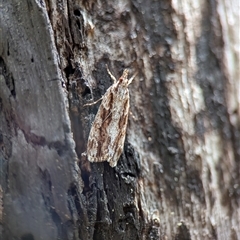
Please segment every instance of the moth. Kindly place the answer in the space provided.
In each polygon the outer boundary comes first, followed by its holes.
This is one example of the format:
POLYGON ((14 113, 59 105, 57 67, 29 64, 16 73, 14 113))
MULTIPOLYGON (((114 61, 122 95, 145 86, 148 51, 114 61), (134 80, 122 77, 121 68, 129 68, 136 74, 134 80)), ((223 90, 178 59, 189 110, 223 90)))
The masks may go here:
POLYGON ((88 140, 87 147, 87 157, 90 162, 100 162, 107 161, 111 167, 115 167, 123 151, 124 143, 125 139, 128 120, 129 110, 129 92, 128 87, 131 83, 136 75, 136 73, 128 80, 128 71, 129 70, 125 69, 122 75, 117 81, 106 65, 107 71, 113 81, 113 83, 108 89, 101 99, 93 103, 85 105, 91 105, 101 100, 103 100, 99 108, 94 121, 91 128, 88 140))

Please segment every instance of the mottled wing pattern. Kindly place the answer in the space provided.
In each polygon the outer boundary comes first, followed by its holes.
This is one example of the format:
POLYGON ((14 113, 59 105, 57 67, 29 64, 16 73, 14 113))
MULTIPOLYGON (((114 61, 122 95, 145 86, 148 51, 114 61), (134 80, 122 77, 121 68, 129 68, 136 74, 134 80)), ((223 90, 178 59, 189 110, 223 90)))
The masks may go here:
POLYGON ((125 138, 128 119, 129 107, 129 92, 127 87, 123 87, 117 82, 110 87, 105 94, 94 121, 91 129, 88 141, 87 150, 88 160, 91 162, 97 162, 108 161, 111 167, 115 167, 120 156, 123 150, 125 138))

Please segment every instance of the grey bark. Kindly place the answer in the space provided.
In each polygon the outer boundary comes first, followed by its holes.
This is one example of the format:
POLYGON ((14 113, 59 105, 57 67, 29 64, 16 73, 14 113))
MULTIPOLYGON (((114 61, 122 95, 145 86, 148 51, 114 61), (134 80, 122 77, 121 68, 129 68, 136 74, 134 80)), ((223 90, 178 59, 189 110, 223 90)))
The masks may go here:
POLYGON ((239 209, 240 181, 240 142, 239 37, 235 29, 239 29, 237 2, 211 1, 194 1, 193 5, 180 1, 96 1, 42 1, 30 0, 24 1, 2 0, 0 6, 0 163, 1 168, 0 209, 1 237, 5 240, 19 239, 23 240, 88 239, 240 239, 240 213, 239 209), (132 75, 135 71, 139 73, 130 87, 131 109, 124 151, 116 167, 112 168, 106 163, 89 163, 83 155, 91 125, 99 105, 88 107, 82 106, 101 97, 112 83, 105 68, 106 63, 117 78, 124 68, 129 68, 132 75))

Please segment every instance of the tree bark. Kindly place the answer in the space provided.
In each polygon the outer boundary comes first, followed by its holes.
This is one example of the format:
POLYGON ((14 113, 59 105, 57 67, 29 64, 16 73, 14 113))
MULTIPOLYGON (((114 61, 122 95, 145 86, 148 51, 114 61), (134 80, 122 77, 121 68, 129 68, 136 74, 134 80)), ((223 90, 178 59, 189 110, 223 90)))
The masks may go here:
POLYGON ((191 3, 183 1, 81 1, 49 0, 43 1, 29 0, 25 1, 3 0, 0 4, 0 144, 0 209, 1 239, 41 240, 114 239, 130 240, 141 239, 240 239, 240 124, 239 37, 238 6, 237 1, 195 1, 191 3), (123 69, 130 68, 131 75, 138 73, 130 87, 130 113, 124 151, 114 169, 107 163, 90 163, 84 155, 90 129, 100 103, 89 107, 83 105, 102 97, 112 82, 106 71, 106 63, 117 78, 121 76, 123 69))

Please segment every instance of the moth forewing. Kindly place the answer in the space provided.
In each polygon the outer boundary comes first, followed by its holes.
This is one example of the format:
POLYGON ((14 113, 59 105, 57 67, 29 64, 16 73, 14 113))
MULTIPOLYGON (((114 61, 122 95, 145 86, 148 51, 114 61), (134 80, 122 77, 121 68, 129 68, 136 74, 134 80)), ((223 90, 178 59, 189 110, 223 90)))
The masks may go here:
POLYGON ((113 125, 112 127, 117 129, 117 132, 115 136, 115 141, 112 141, 112 145, 110 147, 112 150, 112 157, 108 160, 111 167, 115 167, 123 151, 126 133, 128 120, 129 106, 129 99, 125 99, 127 100, 122 104, 122 112, 120 117, 116 119, 116 126, 113 125))
MULTIPOLYGON (((108 161, 111 167, 115 167, 123 150, 126 133, 128 119, 129 109, 129 93, 128 86, 132 81, 136 74, 132 78, 128 80, 127 78, 128 74, 128 70, 124 70, 122 76, 111 86, 109 88, 102 98, 103 99, 96 116, 91 128, 88 141, 87 148, 87 157, 90 162, 97 162, 108 161)), ((108 69, 107 70, 112 79, 115 79, 108 69)))

